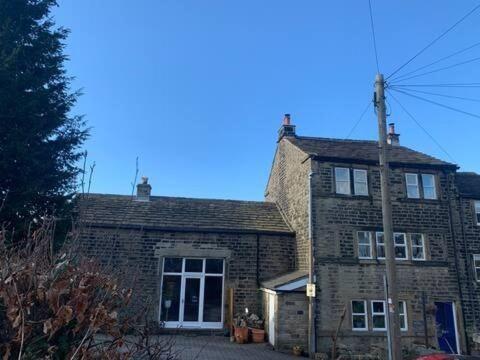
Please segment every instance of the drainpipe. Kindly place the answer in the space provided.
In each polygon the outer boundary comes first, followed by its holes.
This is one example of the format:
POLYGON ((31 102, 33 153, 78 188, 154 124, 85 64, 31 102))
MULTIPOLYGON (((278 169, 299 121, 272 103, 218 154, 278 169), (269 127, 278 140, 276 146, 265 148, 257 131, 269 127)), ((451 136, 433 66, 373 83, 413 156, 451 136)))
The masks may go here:
MULTIPOLYGON (((312 171, 309 175, 309 207, 308 211, 309 223, 309 259, 308 284, 314 284, 315 261, 314 260, 314 246, 313 211, 313 200, 312 181, 314 174, 312 171)), ((309 322, 308 327, 308 340, 309 354, 310 358, 314 358, 316 351, 315 317, 315 297, 309 296, 308 299, 308 318, 309 322)))

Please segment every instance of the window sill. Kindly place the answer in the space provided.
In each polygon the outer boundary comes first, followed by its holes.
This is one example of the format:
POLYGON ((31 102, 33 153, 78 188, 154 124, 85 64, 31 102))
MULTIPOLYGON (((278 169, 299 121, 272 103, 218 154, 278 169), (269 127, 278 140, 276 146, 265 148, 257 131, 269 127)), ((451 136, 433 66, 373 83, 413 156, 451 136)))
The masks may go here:
POLYGON ((415 198, 410 198, 400 197, 402 198, 397 198, 397 201, 407 203, 413 203, 422 204, 420 203, 429 204, 437 204, 442 203, 444 202, 440 199, 435 199, 415 198))

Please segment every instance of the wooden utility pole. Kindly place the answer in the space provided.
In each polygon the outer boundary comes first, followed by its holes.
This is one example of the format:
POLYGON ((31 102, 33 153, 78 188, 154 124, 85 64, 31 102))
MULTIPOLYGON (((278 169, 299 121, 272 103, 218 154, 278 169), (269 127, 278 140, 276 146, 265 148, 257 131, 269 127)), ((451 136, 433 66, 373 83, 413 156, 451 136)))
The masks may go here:
POLYGON ((375 84, 375 104, 377 111, 378 119, 379 141, 379 159, 381 180, 382 209, 386 269, 387 281, 389 293, 387 297, 386 312, 389 317, 388 326, 391 347, 390 351, 392 360, 402 360, 400 332, 400 324, 398 310, 399 304, 398 300, 396 270, 392 218, 392 212, 389 175, 389 146, 387 143, 386 118, 385 93, 385 82, 383 74, 377 74, 375 84))
POLYGON ((313 192, 312 190, 314 173, 312 171, 309 175, 309 261, 308 282, 307 286, 308 306, 308 351, 310 359, 315 357, 316 347, 315 320, 315 297, 316 293, 315 284, 314 242, 313 237, 314 237, 313 226, 313 192))

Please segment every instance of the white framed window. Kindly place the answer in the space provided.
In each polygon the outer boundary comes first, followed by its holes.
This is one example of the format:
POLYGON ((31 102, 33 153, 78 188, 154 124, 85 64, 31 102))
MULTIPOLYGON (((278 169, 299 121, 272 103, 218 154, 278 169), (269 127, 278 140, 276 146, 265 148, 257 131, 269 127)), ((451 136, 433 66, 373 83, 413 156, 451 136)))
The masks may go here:
POLYGON ((366 301, 362 300, 352 300, 351 304, 352 308, 352 330, 357 331, 367 331, 368 327, 367 306, 366 301))
POLYGON ((367 196, 368 194, 368 185, 367 174, 367 170, 355 169, 353 170, 354 184, 354 191, 355 195, 362 195, 367 196))
POLYGON ((385 244, 384 233, 382 232, 377 232, 376 235, 376 248, 377 258, 380 259, 385 259, 385 244))
POLYGON ((406 173, 405 175, 406 179, 407 195, 408 198, 420 199, 420 192, 419 188, 418 175, 416 174, 410 173, 406 173))
POLYGON ((412 254, 412 259, 415 260, 424 260, 426 259, 425 252, 425 245, 424 236, 425 235, 421 234, 414 233, 410 235, 411 240, 412 254))
POLYGON ((424 198, 427 199, 437 199, 437 194, 435 180, 435 175, 431 174, 422 174, 421 177, 422 177, 422 181, 424 198))
POLYGON ((358 257, 361 259, 372 259, 372 235, 370 232, 366 231, 359 231, 358 233, 357 231, 358 251, 358 257))
POLYGON ((475 209, 476 221, 477 225, 479 225, 480 227, 480 201, 475 201, 474 203, 475 209))
POLYGON ((406 302, 404 301, 399 301, 399 309, 398 313, 399 313, 400 326, 402 331, 407 331, 408 329, 408 323, 406 307, 406 302))
POLYGON ((385 301, 373 300, 375 301, 371 301, 372 324, 372 329, 375 331, 382 331, 386 330, 386 316, 385 301))
POLYGON ((408 250, 407 245, 406 234, 404 233, 395 233, 393 234, 394 238, 395 258, 401 260, 406 260, 408 257, 408 250))
POLYGON ((474 254, 473 257, 473 264, 474 268, 475 276, 477 282, 480 282, 480 254, 474 254))
POLYGON ((350 176, 350 169, 348 168, 344 168, 336 167, 335 170, 336 192, 338 194, 350 195, 351 193, 350 176))

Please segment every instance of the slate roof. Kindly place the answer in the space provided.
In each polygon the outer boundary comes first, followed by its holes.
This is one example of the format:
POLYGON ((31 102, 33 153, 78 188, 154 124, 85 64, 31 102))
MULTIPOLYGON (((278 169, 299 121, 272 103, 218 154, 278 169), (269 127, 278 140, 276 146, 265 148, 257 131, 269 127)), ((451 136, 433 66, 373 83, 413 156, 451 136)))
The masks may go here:
POLYGON ((208 231, 264 233, 283 233, 294 234, 286 223, 276 205, 270 202, 239 201, 233 200, 202 199, 175 197, 152 196, 149 201, 135 201, 131 196, 103 194, 90 194, 78 200, 78 209, 82 220, 89 224, 101 226, 138 227, 154 229, 193 231, 208 231))
POLYGON ((458 172, 456 175, 456 180, 457 186, 461 196, 476 199, 480 199, 480 175, 472 172, 458 172))
MULTIPOLYGON (((335 159, 338 159, 377 163, 379 158, 377 141, 361 140, 350 140, 310 137, 296 136, 287 138, 290 142, 309 155, 335 159)), ((392 146, 390 154, 392 163, 419 165, 427 165, 456 167, 456 165, 451 163, 440 160, 425 154, 400 145, 398 146, 392 146)))
POLYGON ((291 272, 266 281, 263 281, 261 284, 262 287, 268 289, 274 290, 284 285, 286 285, 301 279, 307 276, 308 274, 306 271, 298 270, 297 271, 291 272))

